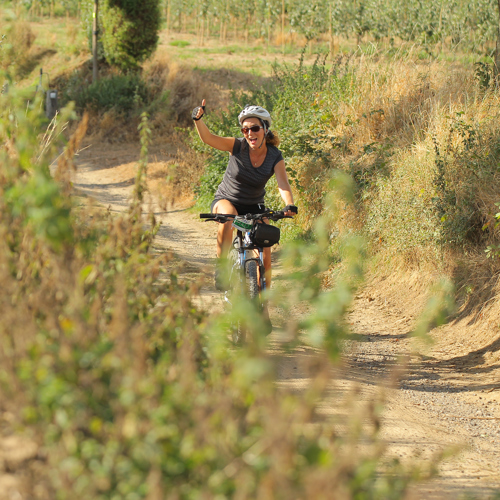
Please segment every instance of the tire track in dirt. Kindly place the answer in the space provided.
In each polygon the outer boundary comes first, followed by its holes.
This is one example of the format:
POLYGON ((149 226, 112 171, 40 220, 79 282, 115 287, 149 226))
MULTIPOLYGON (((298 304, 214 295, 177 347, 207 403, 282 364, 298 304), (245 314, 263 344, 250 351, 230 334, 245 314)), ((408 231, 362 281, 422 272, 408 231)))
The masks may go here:
MULTIPOLYGON (((338 417, 346 410, 340 401, 356 393, 355 404, 361 411, 374 399, 385 398, 381 435, 387 444, 387 457, 397 457, 404 462, 418 456, 426 460, 448 447, 463 447, 462 451, 439 465, 440 476, 413 489, 408 498, 457 499, 469 492, 476 498, 489 498, 495 488, 500 488, 500 463, 498 421, 478 418, 477 410, 462 397, 471 381, 462 378, 457 385, 454 371, 431 362, 422 355, 411 355, 407 372, 395 386, 391 380, 392 374, 400 365, 400 357, 411 353, 415 347, 410 337, 411 320, 387 308, 382 297, 373 299, 372 295, 361 293, 356 299, 349 317, 355 337, 347 345, 343 369, 339 369, 329 396, 321 406, 321 413, 329 417, 338 417), (471 432, 472 427, 478 428, 476 433, 471 432)), ((222 295, 213 288, 216 225, 203 222, 185 207, 175 207, 166 211, 151 203, 152 209, 161 226, 155 242, 156 251, 172 251, 184 262, 186 275, 207 277, 201 291, 200 303, 202 307, 219 309, 223 307, 222 295)), ((102 155, 117 152, 87 149, 78 160, 78 169, 74 182, 77 194, 95 198, 101 205, 117 212, 126 211, 135 175, 134 166, 138 156, 115 162, 112 167, 102 167, 102 155)), ((279 338, 282 333, 283 319, 278 311, 272 309, 271 316, 275 328, 270 337, 270 347, 277 355, 279 384, 297 391, 305 388, 309 382, 302 367, 308 355, 308 348, 299 348, 293 353, 280 352, 279 338)), ((497 404, 490 415, 500 417, 497 404)), ((279 264, 273 268, 276 275, 280 273, 279 264)))

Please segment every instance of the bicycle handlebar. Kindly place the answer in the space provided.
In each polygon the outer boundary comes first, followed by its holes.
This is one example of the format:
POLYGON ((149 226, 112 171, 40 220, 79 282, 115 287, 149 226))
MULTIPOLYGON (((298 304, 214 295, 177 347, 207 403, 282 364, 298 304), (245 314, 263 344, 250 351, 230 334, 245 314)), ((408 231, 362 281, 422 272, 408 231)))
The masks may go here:
POLYGON ((218 222, 226 222, 233 219, 238 218, 242 218, 250 220, 261 220, 265 218, 268 218, 275 221, 285 218, 294 218, 291 216, 285 215, 284 211, 274 211, 270 210, 263 213, 257 214, 249 214, 241 215, 229 214, 207 213, 201 213, 200 218, 217 221, 218 222))

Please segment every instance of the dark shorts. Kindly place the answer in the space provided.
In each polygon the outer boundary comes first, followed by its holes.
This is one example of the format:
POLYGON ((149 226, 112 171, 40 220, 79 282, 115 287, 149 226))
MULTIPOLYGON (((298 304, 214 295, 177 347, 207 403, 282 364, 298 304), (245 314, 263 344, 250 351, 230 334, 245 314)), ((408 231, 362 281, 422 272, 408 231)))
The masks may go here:
MULTIPOLYGON (((255 204, 251 205, 246 205, 235 203, 231 201, 232 204, 235 208, 238 214, 238 215, 255 214, 259 214, 265 212, 266 209, 264 203, 255 204)), ((212 213, 215 205, 221 199, 215 199, 212 203, 210 208, 212 213)))

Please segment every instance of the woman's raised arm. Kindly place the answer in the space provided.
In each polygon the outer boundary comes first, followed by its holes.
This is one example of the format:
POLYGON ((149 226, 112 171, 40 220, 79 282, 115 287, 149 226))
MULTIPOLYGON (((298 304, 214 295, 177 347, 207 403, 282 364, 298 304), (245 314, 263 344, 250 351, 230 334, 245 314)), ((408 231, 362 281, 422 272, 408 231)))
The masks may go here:
POLYGON ((208 145, 216 149, 232 153, 234 145, 235 139, 231 137, 221 137, 211 133, 205 123, 201 120, 204 114, 206 100, 204 98, 201 105, 193 110, 192 116, 198 133, 202 141, 208 145))

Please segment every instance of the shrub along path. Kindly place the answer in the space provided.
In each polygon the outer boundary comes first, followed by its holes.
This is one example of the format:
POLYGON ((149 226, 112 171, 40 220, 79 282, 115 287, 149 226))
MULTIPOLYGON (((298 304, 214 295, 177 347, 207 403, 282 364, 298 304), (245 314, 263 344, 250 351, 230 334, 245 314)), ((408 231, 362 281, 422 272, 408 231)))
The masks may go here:
MULTIPOLYGON (((496 488, 500 489, 500 395, 497 365, 490 364, 487 376, 484 369, 474 369, 467 361, 452 357, 439 345, 431 352, 416 344, 409 336, 414 319, 392 305, 391 297, 381 285, 373 283, 357 296, 349 318, 355 338, 347 344, 341 367, 337 368, 330 394, 321 407, 321 412, 326 418, 335 418, 340 431, 344 426, 342 416, 356 414, 363 415, 374 401, 385 401, 381 416, 381 436, 387 444, 386 457, 397 457, 404 463, 417 457, 426 462, 450 446, 461 450, 440 464, 438 477, 414 489, 410 498, 459 498, 468 493, 474 498, 490 498, 496 488), (397 374, 403 370, 400 355, 408 355, 409 363, 401 376, 397 374)), ((212 277, 215 251, 215 224, 204 223, 182 206, 174 206, 165 211, 153 206, 156 217, 163 222, 156 241, 157 251, 173 251, 185 263, 183 279, 206 278, 200 294, 200 306, 218 310, 222 307, 222 296, 214 290, 212 277)), ((80 154, 75 182, 77 193, 95 198, 97 202, 114 211, 125 210, 134 180, 138 148, 106 145, 91 147, 80 154)), ((277 359, 279 384, 299 391, 308 384, 307 369, 308 348, 300 347, 290 354, 281 349, 280 338, 284 321, 279 310, 273 309, 271 315, 275 328, 270 337, 270 348, 277 359)), ((279 265, 277 261, 275 268, 276 277, 281 280, 279 265)), ((414 310, 413 304, 408 304, 408 310, 414 310)))

